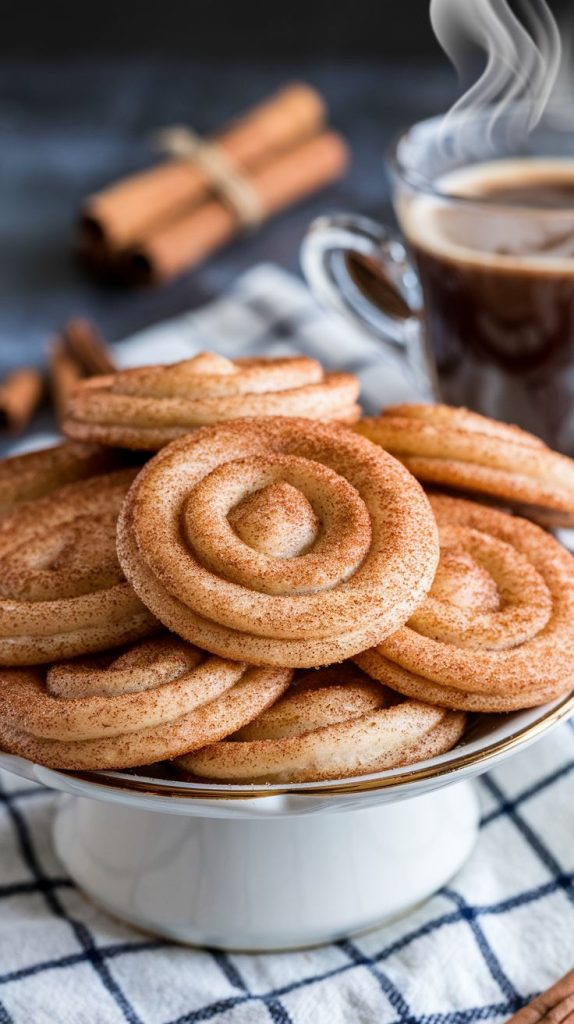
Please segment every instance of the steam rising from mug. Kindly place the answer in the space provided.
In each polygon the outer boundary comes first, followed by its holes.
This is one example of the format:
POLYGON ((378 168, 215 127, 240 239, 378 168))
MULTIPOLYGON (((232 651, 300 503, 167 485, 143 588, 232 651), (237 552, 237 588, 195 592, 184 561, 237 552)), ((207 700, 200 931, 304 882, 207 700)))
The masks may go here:
POLYGON ((486 62, 482 74, 454 105, 445 119, 443 130, 464 125, 472 114, 489 110, 488 133, 489 137, 512 108, 512 117, 506 121, 516 139, 528 135, 544 118, 552 121, 554 127, 572 128, 572 112, 566 124, 563 102, 565 96, 571 98, 573 85, 569 48, 563 46, 560 29, 545 0, 516 0, 517 13, 513 12, 507 0, 430 0, 430 18, 437 38, 461 77, 468 74, 471 50, 479 49, 485 54, 486 62))

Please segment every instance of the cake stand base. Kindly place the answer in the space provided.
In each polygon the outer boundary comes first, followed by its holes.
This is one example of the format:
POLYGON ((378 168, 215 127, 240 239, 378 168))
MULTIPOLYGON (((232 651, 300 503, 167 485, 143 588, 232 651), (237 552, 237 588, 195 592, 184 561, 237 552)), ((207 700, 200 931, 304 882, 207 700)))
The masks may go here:
POLYGON ((55 841, 58 854, 74 881, 97 903, 117 917, 144 929, 179 942, 245 951, 299 948, 331 941, 374 926, 403 913, 431 895, 459 869, 471 851, 477 834, 478 808, 472 783, 462 782, 414 798, 364 809, 262 819, 191 817, 69 796, 64 797, 55 822, 55 841))

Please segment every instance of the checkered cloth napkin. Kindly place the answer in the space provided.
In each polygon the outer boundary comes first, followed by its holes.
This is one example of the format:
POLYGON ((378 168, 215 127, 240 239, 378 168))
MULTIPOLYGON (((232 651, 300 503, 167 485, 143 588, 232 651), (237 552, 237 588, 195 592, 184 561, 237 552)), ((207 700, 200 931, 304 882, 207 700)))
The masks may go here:
MULTIPOLYGON (((0 1024, 191 1024, 208 1021, 225 1024, 453 1024, 502 1020, 571 967, 574 960, 574 727, 570 722, 530 749, 505 762, 478 782, 482 805, 481 837, 469 861, 447 887, 408 917, 377 931, 313 950, 288 954, 246 955, 187 949, 145 935, 106 916, 85 899, 63 872, 52 849, 50 828, 56 795, 0 772, 0 1024)), ((230 294, 202 311, 156 327, 124 343, 117 352, 123 365, 179 358, 206 347, 225 353, 301 350, 360 374, 370 408, 413 394, 399 365, 382 359, 379 345, 322 315, 301 284, 275 268, 263 266, 240 279, 230 294)))

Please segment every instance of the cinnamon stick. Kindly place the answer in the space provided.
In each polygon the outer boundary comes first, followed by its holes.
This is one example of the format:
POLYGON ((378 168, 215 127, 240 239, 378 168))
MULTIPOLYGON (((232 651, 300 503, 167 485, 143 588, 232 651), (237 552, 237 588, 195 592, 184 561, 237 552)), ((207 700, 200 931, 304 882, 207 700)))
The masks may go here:
MULTIPOLYGON (((211 181, 204 171, 187 160, 171 159, 158 166, 126 179, 88 198, 81 213, 81 248, 89 254, 93 251, 101 261, 104 250, 118 250, 147 234, 161 222, 175 217, 203 200, 211 190, 211 181)), ((210 140, 217 144, 232 167, 241 171, 252 169, 315 134, 324 123, 325 111, 323 100, 313 88, 305 84, 296 83, 286 87, 236 120, 210 140)))
MULTIPOLYGON (((146 285, 167 279, 195 265, 234 237, 238 227, 236 214, 224 202, 214 198, 175 220, 151 230, 127 251, 121 262, 122 275, 131 283, 146 285)), ((251 174, 248 179, 258 197, 264 217, 268 217, 341 177, 348 163, 348 150, 342 138, 334 132, 325 132, 280 155, 251 174)))
POLYGON ((52 398, 58 421, 63 419, 66 411, 69 398, 81 379, 85 376, 82 366, 79 361, 68 349, 63 338, 59 336, 53 343, 49 352, 49 370, 52 398))
POLYGON ((510 1018, 508 1024, 543 1024, 543 1022, 554 1022, 554 1024, 572 1024, 574 1020, 574 970, 572 970, 550 988, 536 997, 526 1006, 510 1018))
POLYGON ((0 424, 5 426, 11 432, 15 434, 24 430, 30 421, 40 402, 43 390, 43 381, 41 373, 36 368, 22 367, 14 371, 7 376, 0 387, 0 424))
POLYGON ((66 325, 63 332, 64 345, 80 364, 87 375, 103 375, 114 373, 117 369, 107 345, 98 330, 90 321, 80 318, 75 318, 66 325))

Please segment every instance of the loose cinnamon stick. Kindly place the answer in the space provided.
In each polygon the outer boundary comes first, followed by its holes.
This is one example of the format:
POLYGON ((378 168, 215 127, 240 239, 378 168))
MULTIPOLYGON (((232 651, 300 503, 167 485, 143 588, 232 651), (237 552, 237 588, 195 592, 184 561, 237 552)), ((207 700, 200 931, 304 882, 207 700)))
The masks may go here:
POLYGON ((64 328, 63 337, 64 343, 71 354, 80 364, 87 375, 104 375, 115 372, 117 368, 113 360, 108 347, 97 329, 89 320, 77 318, 70 321, 64 328))
POLYGON ((41 400, 43 388, 42 374, 34 368, 23 367, 14 371, 7 376, 0 387, 0 425, 4 425, 9 431, 15 434, 24 430, 31 419, 41 400))
MULTIPOLYGON (((214 198, 176 220, 151 231, 126 253, 122 261, 122 273, 129 282, 137 284, 148 284, 167 279, 195 265, 233 237, 237 231, 237 219, 231 208, 214 198)), ((263 214, 268 217, 342 176, 348 161, 348 150, 342 138, 334 132, 324 132, 276 158, 251 174, 249 180, 259 199, 263 214)))
POLYGON ((66 411, 69 398, 81 379, 85 376, 82 366, 79 361, 68 349, 62 337, 58 337, 52 344, 49 354, 49 369, 52 397, 58 421, 63 419, 66 411))
MULTIPOLYGON (((93 250, 101 261, 104 249, 118 250, 151 231, 153 227, 202 201, 210 191, 211 182, 204 172, 189 161, 176 159, 168 161, 147 171, 123 180, 103 191, 88 198, 82 210, 81 223, 81 248, 89 253, 93 250)), ((296 83, 286 87, 232 123, 223 131, 212 138, 234 168, 243 171, 253 168, 308 138, 318 131, 324 122, 325 112, 323 101, 317 92, 308 85, 296 83)))
POLYGON ((538 996, 525 1007, 510 1018, 508 1024, 540 1024, 547 1021, 556 1024, 574 1024, 574 970, 572 970, 553 986, 538 996))

